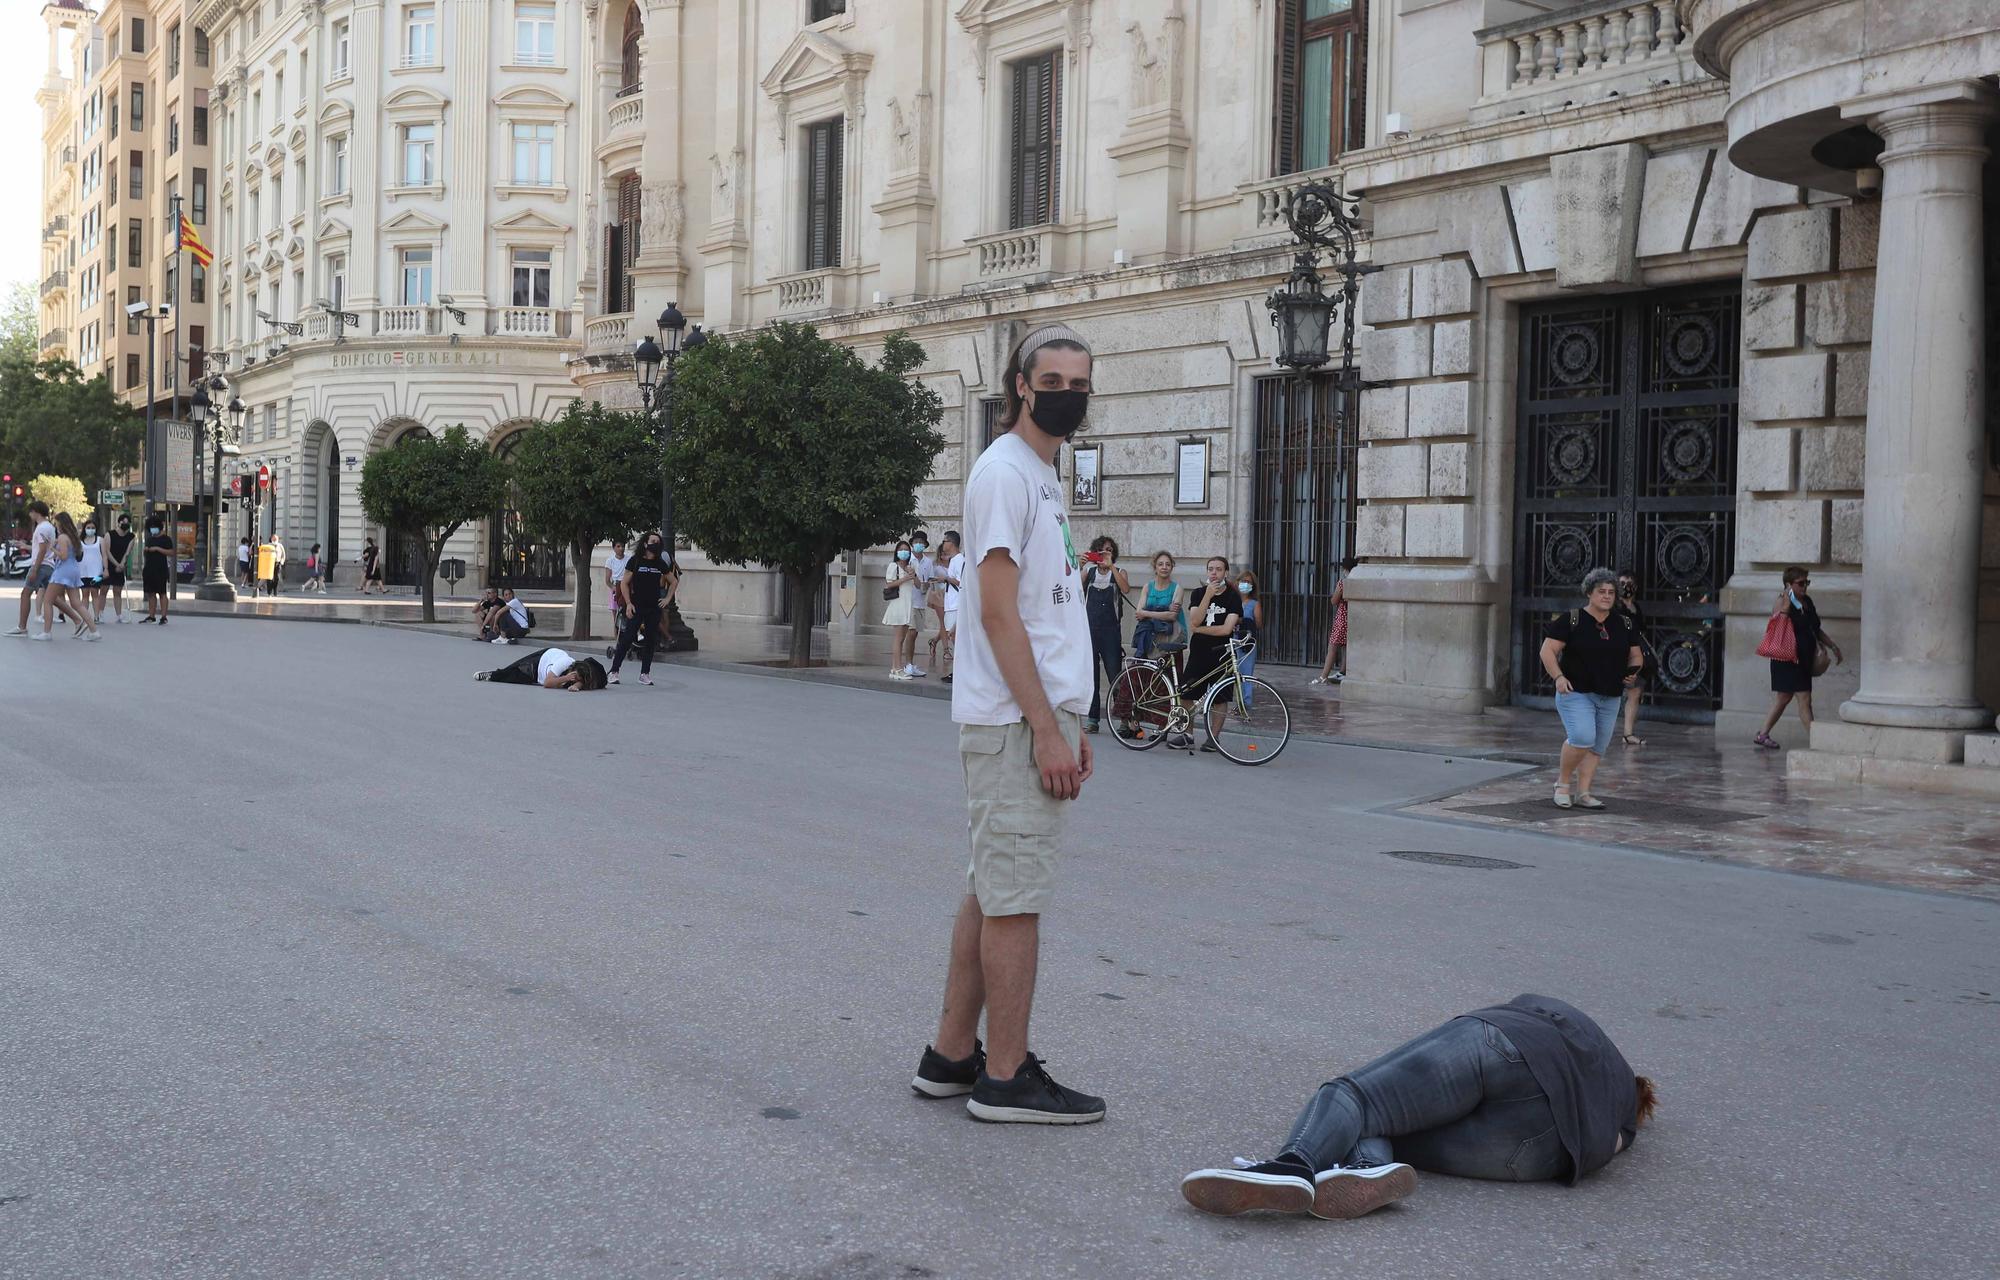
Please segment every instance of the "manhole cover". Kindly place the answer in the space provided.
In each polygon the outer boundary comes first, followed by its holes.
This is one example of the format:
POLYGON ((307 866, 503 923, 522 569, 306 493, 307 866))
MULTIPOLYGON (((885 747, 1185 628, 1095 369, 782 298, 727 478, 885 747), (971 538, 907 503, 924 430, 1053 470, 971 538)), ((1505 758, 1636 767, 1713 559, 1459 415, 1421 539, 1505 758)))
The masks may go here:
POLYGON ((1529 868, 1532 864, 1523 864, 1502 859, 1437 851, 1415 850, 1389 850, 1384 852, 1385 856, 1420 864, 1496 870, 1529 868))

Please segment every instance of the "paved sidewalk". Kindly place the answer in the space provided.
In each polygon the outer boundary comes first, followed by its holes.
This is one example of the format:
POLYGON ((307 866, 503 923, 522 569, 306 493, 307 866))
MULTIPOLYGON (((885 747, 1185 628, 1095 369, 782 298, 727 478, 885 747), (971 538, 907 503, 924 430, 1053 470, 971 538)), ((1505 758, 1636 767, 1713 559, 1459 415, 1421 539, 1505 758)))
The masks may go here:
MULTIPOLYGON (((1974 798, 1909 793, 1876 786, 1804 782, 1786 778, 1783 754, 1719 739, 1709 727, 1641 722, 1642 747, 1615 745, 1598 774, 1597 791, 1609 806, 1605 811, 1558 810, 1549 802, 1561 734, 1553 713, 1497 707, 1477 716, 1342 702, 1337 686, 1312 686, 1305 668, 1265 666, 1257 672, 1285 696, 1297 735, 1337 743, 1517 762, 1530 769, 1474 789, 1405 806, 1405 812, 1435 820, 1637 847, 1665 853, 2000 900, 2000 809, 1974 798)), ((788 668, 789 630, 777 626, 690 618, 701 650, 661 656, 662 662, 946 700, 951 690, 935 675, 905 682, 889 678, 889 636, 815 631, 812 668, 788 668)), ((186 591, 175 609, 184 614, 386 625, 469 638, 472 599, 438 599, 438 624, 421 624, 419 605, 407 595, 361 597, 351 593, 238 600, 233 606, 197 602, 186 591)), ((564 599, 532 599, 540 626, 527 644, 567 644, 570 606, 564 599)), ((593 606, 593 644, 609 644, 608 610, 593 606)), ((19 582, 0 587, 0 616, 11 620, 19 582)), ((919 642, 919 666, 931 668, 927 634, 919 642)))

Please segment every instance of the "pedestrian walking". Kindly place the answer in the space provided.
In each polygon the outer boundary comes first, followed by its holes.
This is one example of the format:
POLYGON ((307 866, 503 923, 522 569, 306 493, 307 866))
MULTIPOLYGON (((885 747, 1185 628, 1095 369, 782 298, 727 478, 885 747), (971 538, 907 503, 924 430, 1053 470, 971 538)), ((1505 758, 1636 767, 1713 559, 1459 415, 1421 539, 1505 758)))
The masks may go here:
POLYGON ((106 547, 99 536, 96 520, 88 517, 83 527, 79 553, 81 564, 81 607, 94 625, 100 624, 105 595, 108 583, 105 559, 106 547))
POLYGON ((381 552, 374 538, 370 537, 365 539, 362 557, 363 578, 361 590, 364 595, 372 591, 387 594, 384 578, 381 552))
POLYGON ((106 571, 108 593, 114 612, 115 624, 128 624, 123 602, 123 593, 130 568, 130 558, 136 541, 129 515, 121 514, 118 518, 115 531, 110 535, 106 571))
POLYGON ((1302 1110, 1278 1155, 1268 1161, 1195 1171, 1180 1184, 1184 1198, 1197 1209, 1220 1216, 1256 1212, 1309 1213, 1323 1219, 1354 1219, 1414 1192, 1416 1169, 1452 1176, 1511 1182, 1560 1181, 1573 1185, 1628 1150, 1657 1107, 1657 1089, 1650 1079, 1638 1075, 1595 1020, 1566 1001, 1526 993, 1509 1002, 1463 1014, 1354 1071, 1323 1084, 1302 1110))
POLYGON ((311 544, 306 562, 306 577, 302 587, 302 593, 324 593, 326 566, 322 553, 321 544, 311 544))
POLYGON ((1625 690, 1635 682, 1643 664, 1637 637, 1625 615, 1616 610, 1616 576, 1608 568, 1591 569, 1582 582, 1586 605, 1559 614, 1545 625, 1539 660, 1555 684, 1556 709, 1566 734, 1554 791, 1554 804, 1560 808, 1604 809, 1605 804, 1591 793, 1592 781, 1613 736, 1625 690), (1572 796, 1571 775, 1576 776, 1576 790, 1572 796))
POLYGON ((960 534, 955 530, 946 532, 942 541, 940 555, 944 565, 941 576, 945 586, 943 624, 943 665, 942 684, 952 684, 958 621, 966 559, 962 551, 963 542, 960 534))
POLYGON ((72 518, 65 510, 54 514, 56 533, 52 556, 53 568, 48 585, 42 592, 42 628, 30 638, 39 641, 51 641, 54 617, 59 613, 76 625, 75 635, 95 641, 100 637, 97 628, 82 609, 80 536, 72 518))
POLYGON ((578 659, 563 649, 551 647, 532 651, 504 667, 476 672, 475 680, 501 684, 532 685, 547 689, 574 691, 589 691, 605 688, 607 679, 604 667, 594 658, 578 659))
POLYGON ((171 559, 175 549, 173 539, 166 534, 159 515, 148 515, 143 547, 142 586, 147 615, 142 622, 166 625, 168 621, 171 559))
POLYGON ((1085 731, 1092 734, 1099 733, 1104 699, 1114 684, 1123 665, 1122 617, 1131 587, 1124 570, 1117 565, 1118 545, 1112 537, 1102 535, 1093 541, 1085 559, 1088 564, 1084 574, 1084 595, 1093 656, 1092 672, 1093 690, 1090 709, 1086 718, 1085 731), (1101 668, 1105 682, 1100 689, 1096 679, 1101 668))
POLYGON ((1796 703, 1800 720, 1809 738, 1813 723, 1812 688, 1815 676, 1823 673, 1831 662, 1845 661, 1840 647, 1823 632, 1816 607, 1807 591, 1811 579, 1805 568, 1793 565, 1783 570, 1783 582, 1771 615, 1772 622, 1785 618, 1793 641, 1788 659, 1770 646, 1774 633, 1781 634, 1783 629, 1767 627, 1766 643, 1759 646, 1758 653, 1769 658, 1773 701, 1763 725, 1753 741, 1759 747, 1776 750, 1781 745, 1770 736, 1788 705, 1796 703))
POLYGON ((1081 730, 1092 682, 1088 627, 1080 597, 1078 566, 1054 461, 1060 446, 1082 425, 1091 392, 1092 357, 1087 346, 1066 326, 1048 324, 1024 336, 1005 369, 1003 423, 1009 429, 978 457, 965 484, 965 531, 971 571, 964 580, 953 707, 967 789, 971 853, 967 888, 953 928, 943 1007, 935 1039, 923 1054, 912 1088, 929 1098, 969 1095, 967 1110, 980 1121, 1085 1124, 1105 1117, 1104 1100, 1058 1085, 1029 1046, 1029 1026, 1038 957, 1040 916, 1052 902, 1061 831, 1068 808, 1092 774, 1093 754, 1081 730), (976 1038, 984 1008, 988 1044, 976 1038))
POLYGON ((1159 644, 1172 640, 1177 634, 1183 620, 1174 575, 1176 564, 1174 557, 1165 550, 1157 551, 1151 562, 1153 576, 1147 585, 1143 603, 1137 610, 1134 631, 1134 653, 1138 658, 1149 658, 1159 644))
POLYGON ((910 666, 905 660, 906 643, 913 653, 914 642, 910 630, 914 620, 915 597, 918 574, 912 563, 912 544, 907 540, 898 540, 885 575, 884 597, 887 602, 882 619, 883 625, 893 628, 893 644, 890 677, 897 680, 911 679, 910 666))
POLYGON ((533 612, 524 601, 520 599, 511 587, 503 587, 501 591, 502 605, 492 616, 493 627, 497 634, 491 642, 496 645, 510 645, 516 643, 531 631, 534 621, 533 612))
POLYGON ((45 592, 54 572, 53 554, 57 533, 56 527, 49 517, 49 508, 45 501, 37 499, 30 502, 27 509, 33 528, 31 535, 31 552, 22 587, 17 628, 9 632, 9 636, 26 637, 30 635, 29 627, 38 594, 45 592))
POLYGON ((256 589, 254 574, 254 555, 250 536, 245 536, 240 541, 237 551, 237 558, 239 573, 239 582, 245 589, 254 593, 256 589))
POLYGON ((268 593, 274 597, 278 593, 287 556, 281 536, 274 533, 270 544, 272 561, 270 577, 268 581, 268 593))
POLYGON ((1357 559, 1351 556, 1342 560, 1339 566, 1335 587, 1330 597, 1333 613, 1325 658, 1319 675, 1310 680, 1309 684, 1341 683, 1344 679, 1344 670, 1348 640, 1348 603, 1345 592, 1349 576, 1358 563, 1357 559))
MULTIPOLYGON (((1242 615, 1237 635, 1250 643, 1240 654, 1238 661, 1241 674, 1247 677, 1255 672, 1262 635, 1268 627, 1267 601, 1259 594, 1257 577, 1253 571, 1246 569, 1239 574, 1235 583, 1242 607, 1242 615)), ((1248 710, 1254 703, 1254 687, 1246 683, 1243 687, 1244 710, 1248 710)))
POLYGON ((625 539, 615 538, 610 541, 610 551, 605 564, 604 581, 611 626, 611 634, 615 642, 622 632, 623 608, 620 599, 619 586, 631 558, 628 554, 625 539))
POLYGON ((608 684, 619 684, 619 673, 626 656, 636 645, 640 660, 640 684, 653 685, 650 671, 654 654, 665 628, 665 608, 670 595, 670 575, 665 558, 663 537, 658 533, 647 533, 640 538, 638 554, 627 558, 616 590, 622 613, 617 645, 607 677, 608 684))
POLYGON ((1188 592, 1189 643, 1182 686, 1183 704, 1191 709, 1197 699, 1205 695, 1212 679, 1218 685, 1209 706, 1208 735, 1200 749, 1204 752, 1219 752, 1216 742, 1228 704, 1234 701, 1233 681, 1222 680, 1219 674, 1227 663, 1227 645, 1240 627, 1243 614, 1242 598, 1228 579, 1229 564, 1225 556, 1215 555, 1206 560, 1206 583, 1188 592))
POLYGON ((1629 569, 1619 573, 1617 585, 1617 609, 1625 618, 1642 650, 1642 668, 1635 683, 1624 691, 1621 743, 1628 748, 1644 745, 1644 740, 1636 736, 1636 724, 1643 697, 1657 670, 1656 656, 1646 636, 1647 629, 1645 612, 1637 597, 1636 575, 1629 569))

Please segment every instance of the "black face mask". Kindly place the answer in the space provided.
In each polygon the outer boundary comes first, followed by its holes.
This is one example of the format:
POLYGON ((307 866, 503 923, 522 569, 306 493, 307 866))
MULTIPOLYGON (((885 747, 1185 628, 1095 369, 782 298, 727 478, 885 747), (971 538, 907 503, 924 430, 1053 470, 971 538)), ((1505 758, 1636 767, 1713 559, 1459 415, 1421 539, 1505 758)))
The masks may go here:
POLYGON ((1047 434, 1067 439, 1081 427, 1087 411, 1091 393, 1081 391, 1048 389, 1035 391, 1033 400, 1029 404, 1029 413, 1035 424, 1047 434))

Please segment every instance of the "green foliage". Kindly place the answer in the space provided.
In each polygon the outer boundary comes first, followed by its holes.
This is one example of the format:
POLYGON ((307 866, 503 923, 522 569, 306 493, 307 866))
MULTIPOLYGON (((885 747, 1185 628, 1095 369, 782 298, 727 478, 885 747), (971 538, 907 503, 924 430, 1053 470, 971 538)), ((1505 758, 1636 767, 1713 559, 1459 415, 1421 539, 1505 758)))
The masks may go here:
POLYGON ((62 359, 39 362, 15 354, 10 342, 0 341, 0 461, 15 474, 47 473, 80 477, 88 484, 107 484, 137 463, 143 438, 143 415, 118 400, 103 375, 86 380, 76 365, 62 359))
POLYGON ((803 663, 810 640, 810 614, 827 565, 845 550, 875 545, 905 533, 917 523, 915 489, 926 479, 945 440, 938 430, 943 405, 936 393, 909 376, 925 361, 922 348, 900 331, 889 337, 880 366, 868 367, 852 349, 822 338, 810 324, 778 323, 751 334, 713 340, 682 358, 677 386, 675 427, 668 455, 681 531, 718 563, 764 563, 785 572, 794 590, 793 660, 803 663))
POLYGON ((363 512, 368 520, 417 540, 424 553, 422 580, 424 622, 434 622, 434 570, 445 543, 463 524, 497 511, 505 495, 507 467, 459 424, 447 430, 441 438, 413 432, 392 448, 377 451, 365 462, 359 491, 363 512))
POLYGON ((39 326, 37 291, 30 282, 16 282, 6 287, 4 302, 0 300, 0 360, 20 359, 33 362, 38 353, 39 326))
POLYGON ((94 513, 94 507, 82 482, 68 476, 41 474, 27 481, 27 496, 29 500, 40 500, 48 504, 51 514, 67 511, 79 523, 94 513))
POLYGON ((512 502, 531 534, 569 549, 577 580, 576 606, 573 612, 573 638, 589 638, 592 580, 589 568, 592 551, 598 544, 657 522, 659 482, 654 446, 642 415, 579 400, 571 402, 554 421, 535 424, 517 443, 510 458, 512 502))

